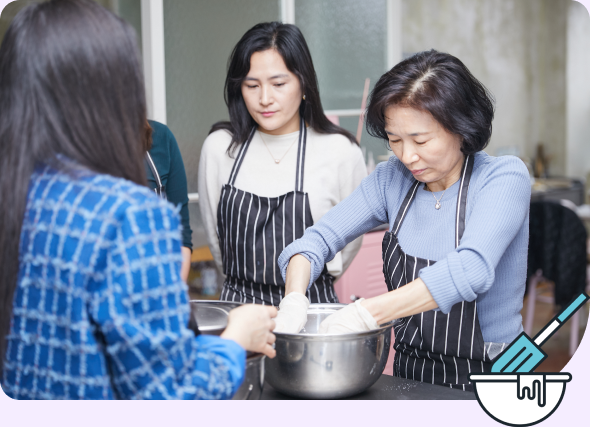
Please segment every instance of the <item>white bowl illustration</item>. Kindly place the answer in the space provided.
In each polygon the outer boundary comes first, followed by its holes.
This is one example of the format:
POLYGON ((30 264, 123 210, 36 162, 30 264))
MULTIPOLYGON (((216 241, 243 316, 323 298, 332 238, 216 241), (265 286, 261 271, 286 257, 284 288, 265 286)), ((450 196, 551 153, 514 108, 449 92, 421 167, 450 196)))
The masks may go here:
POLYGON ((472 374, 469 379, 474 385, 476 395, 481 406, 495 420, 508 425, 526 426, 536 424, 551 415, 559 405, 565 392, 566 382, 571 381, 571 375, 567 373, 516 373, 510 374, 494 373, 486 374, 472 374))

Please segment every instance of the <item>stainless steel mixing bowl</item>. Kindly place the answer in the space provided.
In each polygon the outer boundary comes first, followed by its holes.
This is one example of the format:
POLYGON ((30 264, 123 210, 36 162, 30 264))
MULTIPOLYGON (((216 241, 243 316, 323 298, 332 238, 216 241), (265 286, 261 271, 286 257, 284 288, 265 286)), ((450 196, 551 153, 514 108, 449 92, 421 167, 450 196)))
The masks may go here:
POLYGON ((220 336, 227 326, 227 322, 229 311, 241 306, 243 303, 235 302, 208 300, 190 300, 191 310, 191 317, 189 323, 189 327, 195 331, 195 322, 200 332, 207 335, 215 335, 220 336))
MULTIPOLYGON (((195 322, 201 334, 219 336, 225 329, 227 325, 227 318, 229 311, 242 305, 242 303, 221 301, 199 300, 190 300, 191 310, 191 318, 189 322, 189 327, 195 331, 195 322)), ((263 390, 265 374, 265 368, 264 361, 267 356, 257 353, 247 352, 246 368, 244 381, 231 400, 259 400, 263 390)))
POLYGON ((259 400, 262 394, 265 378, 265 362, 266 356, 258 353, 246 359, 246 369, 244 381, 243 383, 232 398, 232 400, 259 400))
POLYGON ((382 325, 379 329, 358 333, 335 335, 318 335, 319 325, 322 320, 339 309, 343 308, 347 304, 311 304, 308 310, 308 321, 300 334, 275 333, 277 356, 273 359, 266 358, 265 380, 276 390, 287 395, 303 398, 330 399, 348 397, 361 392, 373 385, 383 372, 388 358, 391 341, 391 330, 393 322, 382 325))

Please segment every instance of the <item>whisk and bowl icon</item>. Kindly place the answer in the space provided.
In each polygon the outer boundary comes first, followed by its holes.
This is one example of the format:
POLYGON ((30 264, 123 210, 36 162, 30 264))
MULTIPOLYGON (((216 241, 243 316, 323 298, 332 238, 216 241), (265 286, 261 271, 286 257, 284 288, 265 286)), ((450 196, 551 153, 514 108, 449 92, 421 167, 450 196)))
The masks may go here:
POLYGON ((492 372, 484 374, 470 374, 470 380, 473 384, 478 402, 484 411, 498 422, 512 426, 528 426, 536 424, 549 417, 557 408, 561 402, 565 393, 566 385, 573 377, 568 373, 536 373, 532 371, 548 356, 540 348, 570 317, 590 299, 587 294, 582 293, 564 310, 550 322, 532 339, 523 332, 499 355, 492 367, 492 372))

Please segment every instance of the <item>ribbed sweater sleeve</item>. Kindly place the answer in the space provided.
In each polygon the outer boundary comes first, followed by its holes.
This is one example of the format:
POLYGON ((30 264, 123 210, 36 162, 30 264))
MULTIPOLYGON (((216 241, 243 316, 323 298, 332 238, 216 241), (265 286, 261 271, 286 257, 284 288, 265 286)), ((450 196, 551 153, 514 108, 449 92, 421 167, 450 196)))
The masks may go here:
POLYGON ((182 245, 192 250, 193 246, 192 241, 192 231, 190 225, 190 221, 188 205, 188 196, 186 172, 180 150, 177 142, 173 134, 165 125, 167 144, 169 150, 170 164, 170 170, 167 181, 166 188, 168 201, 176 206, 180 206, 180 213, 182 228, 182 245))
MULTIPOLYGON (((166 191, 167 200, 175 206, 180 206, 180 212, 182 227, 182 246, 192 249, 192 232, 190 224, 188 205, 187 178, 183 160, 175 137, 169 128, 165 124, 150 120, 149 123, 153 130, 152 137, 152 146, 149 152, 160 179, 166 191)), ((154 175, 146 160, 144 161, 148 184, 148 187, 155 191, 158 184, 154 175)))
POLYGON ((282 276, 286 278, 286 271, 290 258, 296 254, 300 254, 306 257, 311 263, 311 275, 308 287, 319 277, 325 263, 333 259, 336 254, 350 242, 375 227, 388 221, 388 218, 384 194, 388 182, 391 182, 392 169, 390 163, 383 163, 377 167, 374 173, 363 179, 359 187, 348 197, 333 208, 318 222, 314 226, 307 229, 303 237, 290 244, 281 254, 278 261, 282 276))
MULTIPOLYGON (((530 199, 530 179, 526 167, 518 158, 510 156, 492 158, 483 154, 475 164, 480 168, 477 179, 472 179, 469 190, 471 211, 460 246, 440 259, 435 264, 421 270, 420 275, 443 313, 448 313, 454 304, 461 301, 473 301, 478 295, 487 291, 494 282, 496 269, 501 258, 527 219, 530 199)), ((311 273, 310 284, 318 277, 325 261, 330 260, 346 243, 382 223, 389 223, 391 227, 404 197, 413 179, 397 159, 379 165, 373 174, 363 180, 361 186, 346 199, 330 211, 315 225, 307 230, 304 236, 287 247, 279 258, 279 265, 284 278, 289 260, 294 254, 301 254, 311 262, 311 273)), ((526 262, 526 252, 523 259, 514 260, 519 263, 526 262)), ((440 242, 432 242, 436 246, 440 242)))
POLYGON ((420 271, 420 277, 425 283, 438 306, 443 313, 448 313, 453 305, 461 301, 474 301, 480 293, 487 292, 494 282, 496 268, 502 256, 521 228, 528 215, 531 191, 529 174, 523 163, 516 157, 506 156, 488 164, 476 186, 469 191, 475 191, 474 205, 459 246, 445 258, 438 261, 433 265, 420 271))

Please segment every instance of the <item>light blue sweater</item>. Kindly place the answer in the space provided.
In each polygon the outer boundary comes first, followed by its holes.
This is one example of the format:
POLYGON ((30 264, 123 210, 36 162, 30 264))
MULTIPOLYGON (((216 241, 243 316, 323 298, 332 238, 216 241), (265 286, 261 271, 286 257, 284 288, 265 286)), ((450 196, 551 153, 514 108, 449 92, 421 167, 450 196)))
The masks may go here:
MULTIPOLYGON (((409 255, 437 261, 434 265, 420 270, 419 275, 426 285, 441 311, 446 314, 457 302, 477 300, 479 320, 485 342, 510 343, 522 330, 521 312, 526 281, 528 241, 529 231, 530 179, 526 166, 514 156, 493 157, 480 151, 475 156, 473 172, 468 192, 465 231, 458 249, 454 245, 457 195, 459 188, 459 181, 447 189, 442 199, 440 210, 436 210, 433 194, 420 185, 415 198, 398 233, 401 248, 409 255)), ((312 274, 310 285, 318 277, 325 263, 333 258, 347 243, 385 222, 391 228, 401 204, 414 180, 413 176, 397 158, 392 157, 389 161, 379 164, 374 172, 362 181, 361 185, 348 197, 327 213, 317 224, 307 229, 303 237, 287 247, 279 258, 279 265, 284 278, 289 260, 295 254, 302 254, 310 261, 312 274)), ((438 200, 443 192, 434 193, 438 200)))

